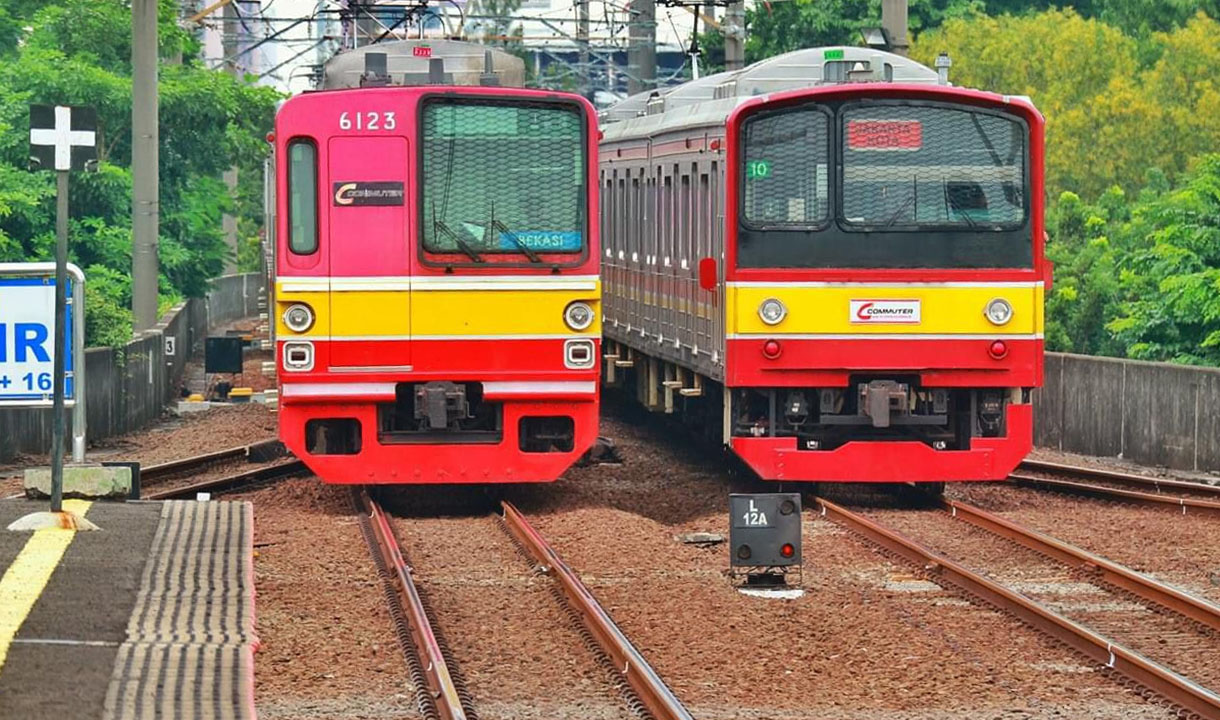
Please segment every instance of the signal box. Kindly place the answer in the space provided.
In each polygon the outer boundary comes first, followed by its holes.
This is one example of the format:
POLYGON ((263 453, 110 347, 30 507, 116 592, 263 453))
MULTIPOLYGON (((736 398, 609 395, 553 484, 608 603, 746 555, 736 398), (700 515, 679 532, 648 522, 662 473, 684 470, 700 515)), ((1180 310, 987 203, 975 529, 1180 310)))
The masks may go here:
POLYGON ((781 577, 788 569, 799 569, 801 564, 801 499, 798 493, 730 494, 730 569, 733 576, 776 575, 781 577))

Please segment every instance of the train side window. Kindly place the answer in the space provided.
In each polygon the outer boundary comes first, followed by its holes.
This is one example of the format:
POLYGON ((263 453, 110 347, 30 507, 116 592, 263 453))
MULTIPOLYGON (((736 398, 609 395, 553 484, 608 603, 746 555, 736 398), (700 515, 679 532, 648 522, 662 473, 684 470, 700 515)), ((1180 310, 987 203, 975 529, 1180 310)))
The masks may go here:
POLYGON ((318 210, 317 147, 311 140, 295 139, 288 143, 288 206, 289 248, 293 253, 305 255, 315 253, 318 248, 318 210))

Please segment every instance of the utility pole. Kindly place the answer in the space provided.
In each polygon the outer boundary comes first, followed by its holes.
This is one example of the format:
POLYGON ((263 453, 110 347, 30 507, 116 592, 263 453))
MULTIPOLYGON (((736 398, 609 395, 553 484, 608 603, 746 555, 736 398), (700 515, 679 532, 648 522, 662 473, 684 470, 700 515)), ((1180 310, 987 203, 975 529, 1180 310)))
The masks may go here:
POLYGON ((581 82, 580 93, 591 100, 592 88, 592 75, 589 34, 590 29, 589 0, 576 0, 577 12, 577 25, 576 36, 579 52, 579 62, 581 82))
POLYGON ((906 57, 908 53, 909 45, 907 37, 908 19, 908 0, 882 0, 882 11, 881 24, 889 38, 891 52, 906 57))
POLYGON ((745 35, 744 1, 740 0, 727 4, 725 18, 723 24, 725 61, 725 70, 730 71, 742 69, 745 65, 745 55, 744 51, 745 35))
POLYGON ((629 67, 628 88, 629 95, 656 88, 657 67, 656 56, 656 9, 655 0, 631 0, 629 7, 629 20, 628 63, 629 67))
POLYGON ((132 0, 132 54, 133 76, 132 144, 133 194, 132 220, 133 236, 132 296, 133 330, 138 333, 153 327, 157 321, 159 265, 157 251, 159 227, 159 150, 157 58, 158 54, 157 0, 132 0))
MULTIPOLYGON (((224 7, 222 27, 222 57, 227 58, 235 56, 238 50, 237 40, 240 26, 237 3, 230 3, 224 7)), ((236 272, 238 245, 238 230, 236 217, 229 213, 222 215, 222 228, 227 249, 223 271, 226 275, 236 272)), ((238 184, 238 171, 236 167, 232 167, 223 173, 223 179, 231 197, 235 195, 238 184)), ((234 60, 227 69, 235 78, 242 79, 242 60, 234 60)))

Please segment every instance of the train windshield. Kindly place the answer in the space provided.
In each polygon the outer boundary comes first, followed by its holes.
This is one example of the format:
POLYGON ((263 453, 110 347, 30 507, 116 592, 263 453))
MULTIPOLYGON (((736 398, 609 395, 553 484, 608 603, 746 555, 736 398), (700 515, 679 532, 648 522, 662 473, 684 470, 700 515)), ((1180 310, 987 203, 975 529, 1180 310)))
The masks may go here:
POLYGON ((876 101, 807 106, 759 114, 745 122, 742 133, 741 194, 738 260, 742 267, 976 268, 1032 266, 1032 244, 1029 223, 1028 127, 1018 116, 966 106, 902 101, 876 101))
POLYGON ((912 228, 950 228, 966 230, 1000 230, 1023 224, 1026 211, 1024 201, 1024 135, 1022 126, 1008 117, 949 107, 905 106, 860 106, 843 110, 841 119, 842 197, 841 217, 846 225, 869 229, 912 228))
POLYGON ((485 263, 487 255, 514 254, 531 263, 542 262, 541 255, 582 253, 586 247, 586 160, 583 116, 578 106, 560 103, 434 98, 424 103, 421 127, 421 224, 423 249, 430 253, 465 255, 470 263, 485 263))

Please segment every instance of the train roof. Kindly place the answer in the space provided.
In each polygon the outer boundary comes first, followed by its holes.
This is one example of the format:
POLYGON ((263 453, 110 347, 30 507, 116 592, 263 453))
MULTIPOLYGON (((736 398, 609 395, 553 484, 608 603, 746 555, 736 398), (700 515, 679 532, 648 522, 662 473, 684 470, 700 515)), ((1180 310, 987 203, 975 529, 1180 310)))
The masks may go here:
POLYGON ((724 122, 735 107, 753 97, 781 91, 857 82, 881 82, 911 85, 937 85, 942 83, 937 71, 903 56, 862 47, 835 46, 796 50, 757 62, 740 70, 721 72, 671 87, 637 93, 603 111, 600 116, 607 139, 678 130, 686 127, 724 122))
POLYGON ((407 85, 474 85, 487 84, 494 77, 494 84, 505 87, 523 87, 525 78, 524 60, 495 47, 462 41, 430 39, 429 38, 377 43, 337 54, 324 64, 320 90, 363 87, 370 84, 407 85), (370 83, 371 74, 379 74, 381 78, 370 83))

